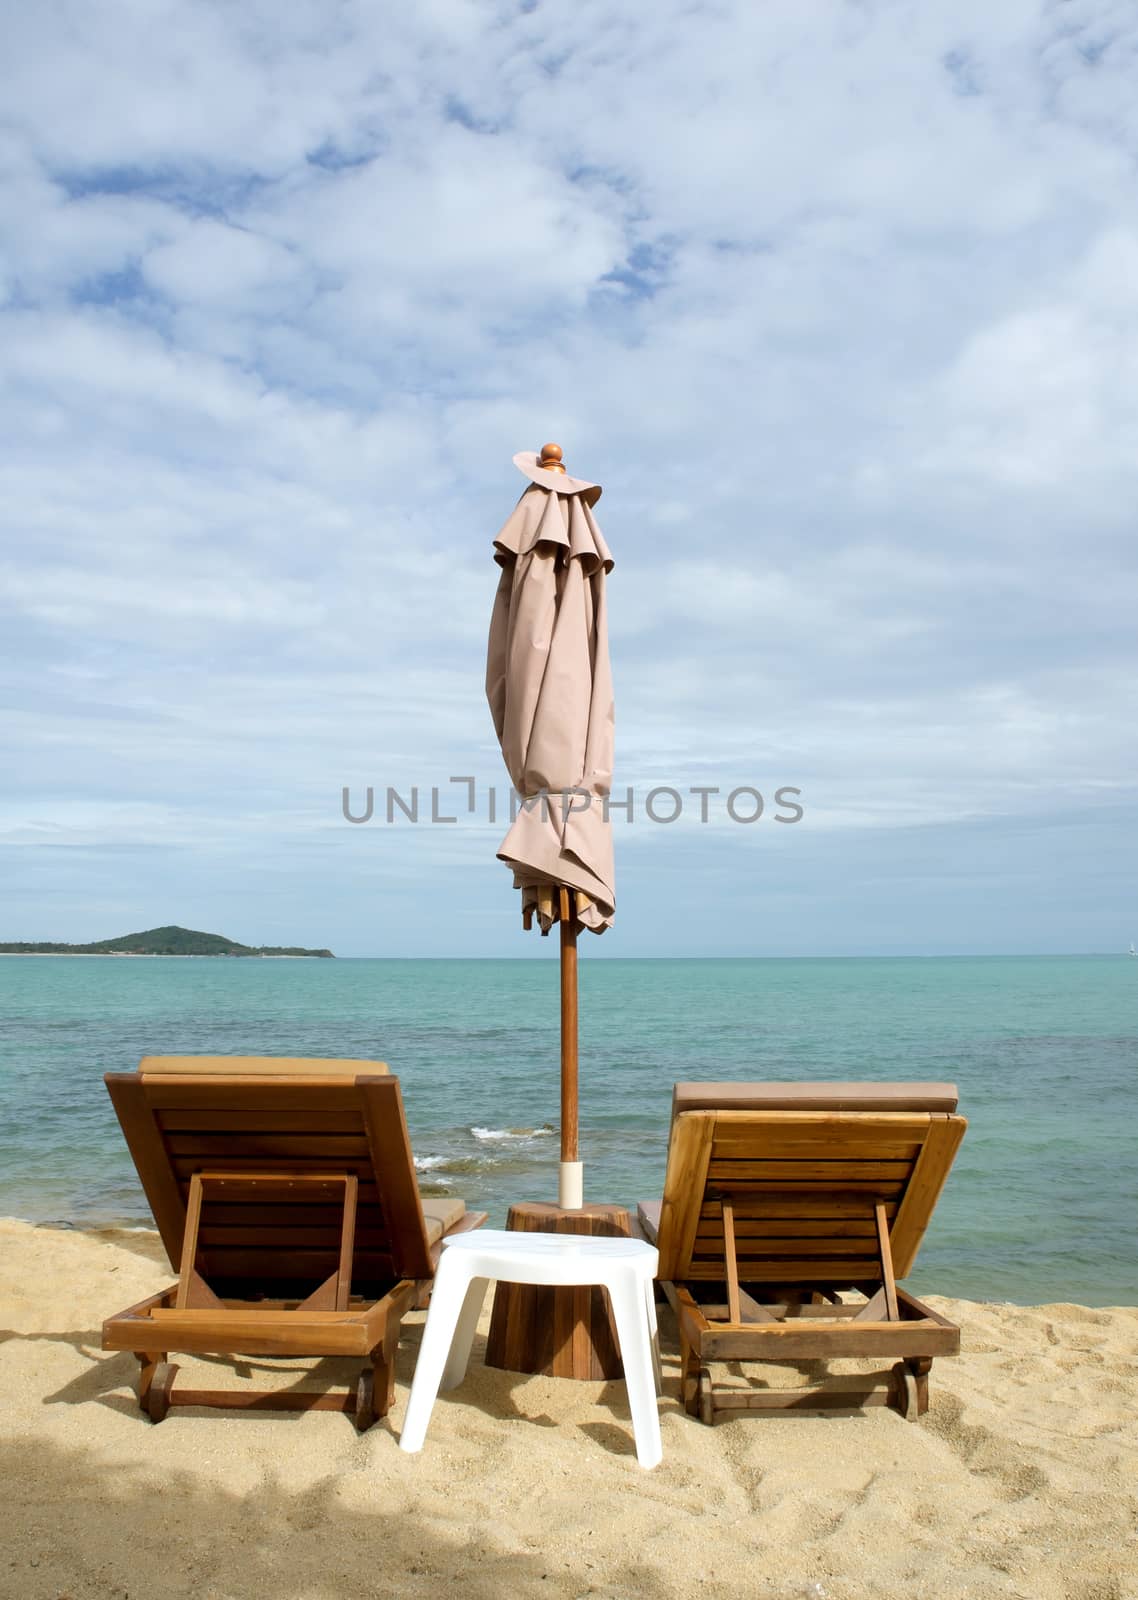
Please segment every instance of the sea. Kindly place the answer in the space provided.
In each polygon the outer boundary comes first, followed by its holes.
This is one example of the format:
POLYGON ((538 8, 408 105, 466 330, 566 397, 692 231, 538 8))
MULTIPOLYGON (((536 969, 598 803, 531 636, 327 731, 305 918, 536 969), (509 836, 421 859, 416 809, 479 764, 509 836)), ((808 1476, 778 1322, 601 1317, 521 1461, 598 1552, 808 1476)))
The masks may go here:
MULTIPOLYGON (((581 1141, 587 1200, 627 1203, 660 1195, 675 1080, 906 1079, 954 1081, 970 1125, 908 1285, 912 1291, 1027 1304, 1061 1301, 1097 1306, 1138 1304, 1138 964, 1124 956, 846 959, 617 959, 583 952, 580 966, 581 1141)), ((0 957, 0 1214, 80 1229, 148 1226, 150 1217, 102 1082, 104 1072, 133 1070, 142 1054, 214 1052, 384 1059, 400 1077, 423 1192, 460 1194, 501 1226, 511 1200, 556 1200, 558 1149, 558 970, 553 948, 548 959, 438 960, 0 957)))

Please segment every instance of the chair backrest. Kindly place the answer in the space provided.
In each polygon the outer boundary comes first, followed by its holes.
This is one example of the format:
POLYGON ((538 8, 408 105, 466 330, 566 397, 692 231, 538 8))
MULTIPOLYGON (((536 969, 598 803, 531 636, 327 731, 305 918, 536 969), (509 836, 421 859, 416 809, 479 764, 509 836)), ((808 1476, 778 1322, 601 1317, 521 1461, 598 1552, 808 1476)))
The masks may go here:
POLYGON ((813 1083, 723 1084, 677 1084, 658 1237, 661 1278, 719 1280, 724 1277, 723 1201, 731 1204, 740 1281, 754 1283, 851 1285, 881 1282, 882 1270, 876 1242, 875 1205, 884 1204, 896 1277, 909 1272, 967 1123, 955 1110, 958 1095, 952 1084, 813 1083))
POLYGON ((244 1175, 251 1183, 228 1178, 222 1191, 215 1186, 202 1213, 198 1269, 214 1288, 222 1282, 237 1296, 259 1282, 320 1282, 338 1267, 343 1211, 343 1183, 265 1182, 355 1175, 359 1186, 352 1275, 353 1285, 374 1285, 400 1278, 430 1278, 433 1268, 398 1081, 382 1063, 289 1058, 149 1057, 136 1074, 108 1074, 105 1081, 172 1265, 179 1271, 191 1178, 196 1174, 244 1175))

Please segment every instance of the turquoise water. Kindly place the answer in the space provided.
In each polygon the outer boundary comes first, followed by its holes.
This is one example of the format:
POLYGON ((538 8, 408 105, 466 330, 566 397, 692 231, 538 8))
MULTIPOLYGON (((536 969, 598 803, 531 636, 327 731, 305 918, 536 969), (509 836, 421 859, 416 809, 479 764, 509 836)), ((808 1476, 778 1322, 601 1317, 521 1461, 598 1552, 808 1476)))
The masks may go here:
MULTIPOLYGON (((581 1123, 587 1199, 630 1202, 660 1193, 672 1083, 678 1078, 932 1078, 956 1080, 970 1127, 909 1286, 922 1291, 1021 1302, 1138 1303, 1138 1162, 1138 962, 1117 958, 619 960, 586 954, 581 963, 581 1123)), ((120 960, 0 957, 0 1214, 92 1225, 147 1220, 147 1212, 100 1077, 107 1070, 131 1070, 143 1053, 219 1052, 383 1058, 400 1074, 423 1188, 461 1193, 501 1221, 510 1199, 556 1199, 559 992, 555 949, 548 960, 390 961, 120 960)))

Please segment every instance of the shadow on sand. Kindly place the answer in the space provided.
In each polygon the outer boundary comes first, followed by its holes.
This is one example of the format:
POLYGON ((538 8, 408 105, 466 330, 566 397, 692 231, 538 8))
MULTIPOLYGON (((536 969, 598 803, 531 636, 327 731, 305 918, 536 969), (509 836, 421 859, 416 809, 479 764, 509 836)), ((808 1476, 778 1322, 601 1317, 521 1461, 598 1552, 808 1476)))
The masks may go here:
MULTIPOLYGON (((370 1455, 368 1443, 345 1435, 345 1458, 335 1476, 299 1492, 269 1478, 242 1494, 146 1459, 143 1436, 137 1467, 110 1470, 89 1454, 47 1443, 0 1442, 0 1528, 4 1528, 0 1593, 35 1600, 145 1600, 156 1596, 216 1600, 271 1596, 286 1600, 359 1600, 363 1597, 462 1595, 481 1600, 517 1595, 577 1595, 588 1590, 588 1579, 538 1555, 502 1552, 458 1520, 448 1527, 436 1504, 430 1517, 410 1507, 408 1487, 393 1485, 370 1455)), ((619 1577, 620 1594, 651 1595, 652 1575, 631 1567, 619 1577)))

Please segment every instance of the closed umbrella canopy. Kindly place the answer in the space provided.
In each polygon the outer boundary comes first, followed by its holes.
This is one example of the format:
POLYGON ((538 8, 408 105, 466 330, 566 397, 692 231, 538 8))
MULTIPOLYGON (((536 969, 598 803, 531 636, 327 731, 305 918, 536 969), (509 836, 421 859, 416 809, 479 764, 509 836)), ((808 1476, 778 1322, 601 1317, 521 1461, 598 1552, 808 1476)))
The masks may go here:
POLYGON ((507 770, 522 802, 497 853, 513 871, 527 929, 536 911, 543 935, 559 919, 561 955, 561 1154, 559 1204, 568 1210, 582 1207, 582 1176, 577 1137, 577 933, 582 925, 599 934, 612 923, 615 907, 612 831, 606 805, 612 780, 614 717, 604 586, 613 561, 593 514, 601 487, 565 474, 559 445, 545 445, 540 456, 522 452, 512 459, 530 481, 494 544, 501 573, 492 615, 487 658, 487 695, 507 770))
POLYGON ((487 667, 487 695, 505 763, 522 804, 497 855, 512 868, 526 907, 541 906, 539 891, 550 884, 577 890, 577 920, 599 934, 612 922, 615 906, 612 830, 605 806, 612 780, 614 717, 604 586, 613 560, 592 511, 601 487, 549 469, 555 458, 520 452, 513 461, 531 481, 495 541, 495 558, 502 569, 491 621, 487 667))

